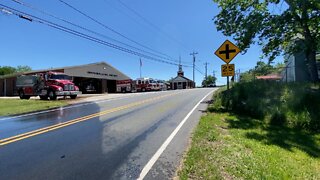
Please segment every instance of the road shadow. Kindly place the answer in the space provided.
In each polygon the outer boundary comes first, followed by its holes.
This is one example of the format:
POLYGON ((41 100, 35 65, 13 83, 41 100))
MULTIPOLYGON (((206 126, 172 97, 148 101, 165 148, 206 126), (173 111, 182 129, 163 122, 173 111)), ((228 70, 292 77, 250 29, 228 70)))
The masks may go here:
POLYGON ((282 126, 277 126, 269 125, 265 123, 261 120, 257 120, 249 118, 242 116, 235 115, 235 119, 230 118, 226 120, 229 128, 234 129, 242 129, 246 130, 253 129, 259 129, 263 130, 262 133, 252 132, 248 132, 245 134, 246 138, 262 142, 267 145, 275 145, 284 149, 291 151, 295 148, 302 150, 310 156, 316 158, 320 158, 320 149, 319 145, 320 139, 315 136, 314 134, 306 132, 300 129, 295 129, 282 126))
POLYGON ((206 104, 209 106, 204 110, 202 109, 198 110, 202 113, 212 112, 210 110, 210 105, 213 104, 214 100, 211 99, 211 100, 202 101, 201 104, 206 104))
POLYGON ((209 104, 207 105, 213 104, 214 100, 211 99, 211 100, 202 101, 201 103, 204 104, 209 104))

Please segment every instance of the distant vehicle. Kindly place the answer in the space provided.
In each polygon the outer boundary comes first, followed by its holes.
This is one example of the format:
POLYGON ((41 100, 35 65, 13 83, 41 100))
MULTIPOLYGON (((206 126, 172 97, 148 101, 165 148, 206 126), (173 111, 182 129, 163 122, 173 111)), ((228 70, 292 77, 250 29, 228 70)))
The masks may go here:
POLYGON ((32 75, 24 75, 17 77, 16 86, 20 99, 30 99, 31 96, 40 96, 40 99, 44 100, 50 98, 50 100, 56 100, 58 96, 70 96, 71 99, 75 99, 79 93, 79 88, 76 86, 74 84, 69 76, 63 73, 57 72, 48 72, 44 73, 40 73, 32 75))
POLYGON ((156 80, 159 86, 159 90, 163 91, 168 89, 168 87, 167 83, 163 80, 156 80))
POLYGON ((139 78, 135 80, 136 90, 139 91, 143 92, 148 91, 152 91, 159 90, 159 86, 156 81, 151 78, 139 78))
POLYGON ((162 80, 155 80, 151 78, 138 78, 135 80, 128 79, 126 80, 118 80, 117 83, 117 92, 124 92, 122 93, 129 92, 135 92, 140 91, 138 92, 153 91, 166 90, 169 88, 170 84, 162 80))
POLYGON ((216 87, 216 84, 208 84, 207 86, 203 85, 202 87, 216 87))
POLYGON ((89 84, 85 87, 85 92, 88 93, 96 92, 95 85, 94 87, 91 83, 89 84))
POLYGON ((132 79, 128 79, 126 80, 119 80, 116 82, 117 90, 118 93, 134 92, 135 90, 135 83, 132 79))

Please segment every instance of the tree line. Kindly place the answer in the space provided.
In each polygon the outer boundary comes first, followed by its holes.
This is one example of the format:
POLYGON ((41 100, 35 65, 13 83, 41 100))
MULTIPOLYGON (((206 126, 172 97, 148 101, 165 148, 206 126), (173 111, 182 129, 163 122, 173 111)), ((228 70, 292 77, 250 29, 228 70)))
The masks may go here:
POLYGON ((32 68, 26 65, 18 65, 17 67, 7 66, 0 66, 0 76, 11 74, 17 73, 20 72, 27 72, 32 71, 32 68))

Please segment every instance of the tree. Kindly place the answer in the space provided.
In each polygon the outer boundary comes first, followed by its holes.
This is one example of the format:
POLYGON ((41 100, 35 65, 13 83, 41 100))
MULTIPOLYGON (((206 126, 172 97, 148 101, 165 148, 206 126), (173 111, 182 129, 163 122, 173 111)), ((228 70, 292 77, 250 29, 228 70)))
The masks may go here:
POLYGON ((274 70, 272 69, 274 69, 272 65, 264 63, 263 61, 258 61, 256 66, 255 66, 254 70, 253 70, 256 76, 259 76, 271 74, 274 70))
POLYGON ((210 75, 206 77, 208 78, 206 80, 205 78, 202 82, 202 86, 204 86, 215 85, 216 83, 216 77, 214 77, 210 75))
POLYGON ((16 68, 9 66, 3 66, 1 67, 0 65, 0 75, 3 75, 12 74, 16 72, 16 68))
POLYGON ((283 52, 288 54, 298 52, 300 51, 304 53, 307 60, 306 62, 313 82, 319 81, 316 63, 316 52, 320 45, 320 0, 257 0, 212 0, 217 3, 221 10, 214 20, 218 30, 227 36, 232 36, 237 42, 239 48, 245 52, 251 45, 256 43, 262 46, 263 55, 268 58, 270 62, 283 52))
POLYGON ((18 67, 17 65, 16 72, 27 72, 32 71, 32 68, 28 66, 24 65, 26 66, 19 65, 18 67))
POLYGON ((240 78, 240 82, 248 82, 253 81, 255 77, 254 78, 254 74, 250 71, 246 71, 248 72, 241 73, 240 78))
POLYGON ((0 65, 0 75, 4 75, 11 74, 19 72, 27 72, 32 71, 31 67, 27 66, 24 66, 20 65, 18 66, 15 68, 16 67, 7 66, 3 66, 1 67, 0 65))

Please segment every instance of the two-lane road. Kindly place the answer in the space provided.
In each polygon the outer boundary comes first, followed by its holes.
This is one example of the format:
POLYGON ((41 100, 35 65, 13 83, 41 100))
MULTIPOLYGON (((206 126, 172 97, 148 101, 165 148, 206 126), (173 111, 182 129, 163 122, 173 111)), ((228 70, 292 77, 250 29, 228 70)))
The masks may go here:
POLYGON ((210 88, 139 94, 135 94, 122 98, 83 104, 44 113, 38 113, 17 117, 0 119, 0 179, 101 179, 135 179, 139 178, 150 179, 169 179, 173 177, 176 169, 187 146, 191 131, 197 124, 202 112, 207 106, 207 101, 211 99, 212 93, 215 89, 210 88))

